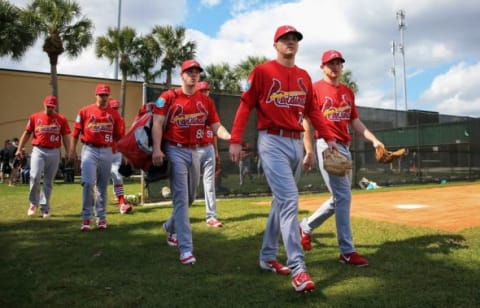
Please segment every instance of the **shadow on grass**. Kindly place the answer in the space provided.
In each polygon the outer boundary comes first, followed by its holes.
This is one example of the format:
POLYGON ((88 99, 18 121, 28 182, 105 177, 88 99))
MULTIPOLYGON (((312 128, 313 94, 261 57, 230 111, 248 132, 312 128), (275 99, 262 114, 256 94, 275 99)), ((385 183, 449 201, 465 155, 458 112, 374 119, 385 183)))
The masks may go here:
MULTIPOLYGON (((360 269, 339 264, 333 257, 338 249, 334 233, 316 234, 317 246, 305 256, 310 273, 317 284, 317 291, 307 295, 296 295, 290 285, 290 278, 263 272, 258 268, 258 255, 269 207, 251 206, 240 208, 238 204, 221 204, 221 219, 226 224, 224 228, 208 228, 204 221, 205 209, 203 204, 191 206, 190 213, 197 264, 193 266, 180 265, 177 248, 167 247, 161 225, 171 214, 172 207, 135 207, 133 215, 120 215, 115 207, 109 206, 107 218, 110 226, 105 232, 96 230, 86 233, 80 233, 80 218, 77 206, 70 206, 65 215, 59 214, 49 220, 35 219, 20 219, 2 220, 0 226, 1 291, 0 306, 9 307, 69 306, 76 307, 158 307, 162 306, 201 307, 212 305, 222 307, 332 306, 381 307, 469 306, 479 299, 476 290, 479 274, 478 255, 470 255, 464 236, 452 234, 430 234, 360 246, 367 254, 372 267, 360 269)), ((285 251, 280 247, 278 259, 285 263, 285 251)))
MULTIPOLYGON (((455 234, 440 234, 414 237, 403 240, 385 242, 377 246, 359 245, 359 249, 366 250, 374 250, 374 253, 364 255, 370 262, 370 267, 360 268, 344 265, 338 262, 339 266, 332 266, 333 259, 319 259, 309 263, 309 267, 329 268, 317 283, 330 291, 337 289, 349 290, 343 294, 341 298, 335 295, 328 300, 356 306, 368 307, 471 307, 474 303, 478 304, 480 299, 475 287, 477 278, 480 273, 478 269, 479 261, 478 256, 475 257, 476 265, 469 264, 470 259, 463 263, 458 261, 454 255, 467 256, 471 254, 463 236, 455 234)), ((333 246, 331 250, 335 251, 338 246, 333 246)))

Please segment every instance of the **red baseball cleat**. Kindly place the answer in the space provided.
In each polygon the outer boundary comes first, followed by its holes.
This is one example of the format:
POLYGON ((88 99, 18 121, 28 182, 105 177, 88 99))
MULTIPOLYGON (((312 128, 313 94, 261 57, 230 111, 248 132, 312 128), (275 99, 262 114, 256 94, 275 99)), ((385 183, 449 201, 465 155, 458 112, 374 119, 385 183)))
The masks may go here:
POLYGON ((353 253, 345 254, 340 254, 339 261, 344 264, 350 264, 359 267, 365 267, 369 265, 369 263, 367 259, 366 259, 356 252, 351 252, 353 253))
POLYGON ((310 292, 314 290, 315 288, 315 284, 307 272, 301 272, 293 277, 292 280, 292 285, 296 292, 310 292))
POLYGON ((272 260, 266 261, 260 260, 260 267, 265 270, 271 271, 278 274, 283 275, 288 275, 292 272, 291 271, 288 267, 282 264, 276 260, 272 260))

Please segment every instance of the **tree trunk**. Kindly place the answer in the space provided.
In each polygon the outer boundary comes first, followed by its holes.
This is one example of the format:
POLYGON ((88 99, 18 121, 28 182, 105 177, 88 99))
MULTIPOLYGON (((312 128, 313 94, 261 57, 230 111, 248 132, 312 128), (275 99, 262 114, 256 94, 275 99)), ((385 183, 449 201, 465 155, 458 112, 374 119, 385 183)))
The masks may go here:
POLYGON ((52 92, 51 91, 52 95, 57 96, 58 103, 56 109, 57 113, 59 110, 59 104, 60 106, 58 95, 58 88, 57 67, 58 59, 59 55, 63 53, 64 50, 62 41, 58 32, 59 31, 53 31, 45 40, 43 46, 43 51, 46 52, 49 58, 51 75, 50 83, 52 92))
POLYGON ((50 66, 51 74, 50 83, 52 92, 51 92, 53 96, 57 97, 57 107, 54 109, 58 112, 59 112, 59 108, 60 102, 58 95, 58 85, 57 68, 56 64, 51 64, 50 66))
POLYGON ((173 71, 169 68, 167 68, 166 73, 166 83, 167 89, 170 89, 171 87, 172 81, 172 76, 171 78, 172 72, 173 71))

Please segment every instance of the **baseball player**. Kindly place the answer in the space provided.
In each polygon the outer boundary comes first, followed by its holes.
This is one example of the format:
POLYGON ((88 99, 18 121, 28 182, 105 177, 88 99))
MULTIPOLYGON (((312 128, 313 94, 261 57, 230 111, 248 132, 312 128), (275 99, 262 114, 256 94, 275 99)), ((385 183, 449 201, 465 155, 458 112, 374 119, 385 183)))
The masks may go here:
MULTIPOLYGON (((292 26, 286 25, 277 28, 274 37, 274 47, 277 53, 276 59, 256 66, 248 77, 246 89, 241 96, 239 106, 234 120, 229 152, 233 162, 238 163, 242 149, 242 137, 252 109, 256 108, 258 136, 258 152, 262 160, 265 175, 273 195, 270 213, 267 222, 259 257, 259 264, 262 269, 272 271, 278 274, 292 276, 292 285, 297 292, 311 291, 315 288, 315 284, 308 274, 300 241, 298 219, 298 192, 297 183, 301 172, 303 152, 302 136, 303 132, 302 121, 304 117, 309 116, 315 126, 334 148, 333 138, 329 133, 318 110, 314 110, 311 79, 307 72, 295 65, 295 56, 298 50, 299 42, 304 36, 292 26), (277 260, 278 247, 280 235, 283 240, 287 256, 287 267, 277 260)), ((306 156, 303 160, 305 168, 310 167, 305 164, 311 161, 306 156)))
POLYGON ((109 106, 110 86, 105 84, 98 84, 95 90, 96 102, 81 108, 76 118, 72 135, 73 136, 70 156, 75 157, 75 151, 79 138, 83 144, 81 152, 81 182, 83 187, 82 200, 82 220, 81 231, 89 231, 95 207, 97 218, 97 228, 104 231, 107 227, 106 216, 107 188, 111 169, 113 155, 112 150, 113 143, 120 139, 123 134, 123 127, 121 115, 109 106))
POLYGON ((164 92, 159 97, 153 110, 154 115, 152 131, 153 145, 152 163, 156 166, 162 165, 165 157, 167 157, 171 166, 171 177, 170 182, 174 208, 171 218, 166 221, 163 227, 167 234, 167 244, 171 246, 178 246, 181 264, 192 264, 196 262, 193 252, 193 246, 192 235, 188 211, 195 198, 200 178, 200 162, 198 149, 205 146, 204 141, 205 126, 210 126, 212 130, 220 139, 229 140, 231 135, 220 122, 213 100, 196 90, 196 85, 203 70, 199 63, 194 60, 185 60, 181 66, 181 74, 182 84, 181 88, 164 92))
POLYGON ((71 139, 70 135, 71 131, 67 120, 63 115, 55 111, 58 103, 56 96, 46 96, 43 102, 44 110, 30 115, 25 130, 21 136, 15 156, 21 160, 24 154, 22 150, 32 134, 33 135, 31 143, 33 147, 30 160, 30 186, 29 197, 30 205, 27 212, 28 217, 34 215, 38 207, 41 207, 42 218, 46 218, 50 217, 50 199, 54 180, 57 173, 61 157, 61 153, 60 148, 63 143, 67 159, 69 158, 71 139), (43 176, 43 187, 41 187, 41 180, 43 176))
MULTIPOLYGON (((353 91, 345 85, 339 82, 345 60, 340 52, 335 50, 329 50, 323 53, 320 67, 324 74, 323 79, 314 83, 313 87, 315 96, 315 102, 320 109, 330 130, 336 139, 337 147, 340 153, 351 160, 351 154, 349 150, 349 145, 352 138, 348 130, 348 125, 357 133, 372 143, 374 147, 383 145, 367 128, 359 118, 353 91)), ((357 253, 353 242, 350 221, 351 193, 351 172, 344 176, 336 176, 327 173, 323 167, 323 153, 327 148, 327 144, 318 131, 315 131, 316 149, 320 171, 328 189, 332 195, 313 215, 302 220, 300 230, 302 247, 306 250, 311 250, 311 232, 334 214, 336 219, 337 237, 340 248, 340 254, 339 261, 345 264, 349 264, 361 267, 368 266, 368 260, 357 253)), ((308 118, 305 122, 305 147, 307 152, 313 153, 312 135, 308 118)))
MULTIPOLYGON (((118 172, 123 159, 121 153, 116 150, 116 145, 114 142, 112 146, 113 152, 113 157, 111 171, 111 176, 113 184, 113 191, 119 204, 119 209, 121 214, 129 213, 133 210, 132 205, 128 204, 125 198, 123 179, 122 175, 118 172)), ((109 102, 111 108, 116 111, 119 112, 120 104, 118 100, 112 98, 109 102)), ((124 134, 125 128, 125 122, 119 113, 120 116, 122 121, 122 135, 124 134)))
MULTIPOLYGON (((200 162, 200 171, 203 176, 203 183, 206 212, 206 222, 208 227, 222 227, 223 225, 217 218, 215 182, 215 172, 220 161, 218 150, 217 138, 210 127, 211 126, 207 126, 204 133, 204 138, 203 142, 206 146, 197 148, 200 162)), ((206 81, 197 82, 196 89, 206 96, 209 96, 210 90, 209 83, 206 81)))

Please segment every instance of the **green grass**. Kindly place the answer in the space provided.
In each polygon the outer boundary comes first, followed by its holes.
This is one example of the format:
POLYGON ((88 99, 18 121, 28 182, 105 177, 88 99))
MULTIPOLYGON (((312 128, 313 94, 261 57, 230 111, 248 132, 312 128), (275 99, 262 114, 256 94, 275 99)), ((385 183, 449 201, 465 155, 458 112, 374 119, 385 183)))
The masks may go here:
MULTIPOLYGON (((135 207, 133 215, 120 215, 113 204, 108 207, 108 229, 104 232, 93 230, 88 233, 80 233, 81 186, 77 184, 57 184, 54 189, 52 204, 52 218, 45 220, 26 216, 28 188, 24 185, 13 188, 4 184, 0 185, 2 215, 0 221, 0 307, 208 307, 449 307, 478 307, 480 303, 479 281, 480 273, 480 227, 455 233, 352 218, 356 247, 372 262, 370 267, 361 269, 343 265, 337 262, 338 252, 333 218, 314 232, 314 249, 305 255, 309 271, 317 286, 315 292, 303 295, 294 293, 288 277, 262 272, 258 269, 258 254, 269 207, 253 204, 270 197, 222 200, 218 202, 219 216, 226 225, 222 229, 207 228, 204 221, 205 210, 202 202, 195 203, 190 212, 197 265, 191 266, 180 265, 176 248, 167 247, 161 225, 171 214, 170 206, 135 207)), ((129 183, 126 192, 138 191, 138 183, 129 183)), ((285 251, 281 248, 278 259, 285 262, 285 251)), ((300 217, 307 215, 307 211, 301 211, 300 217)))

